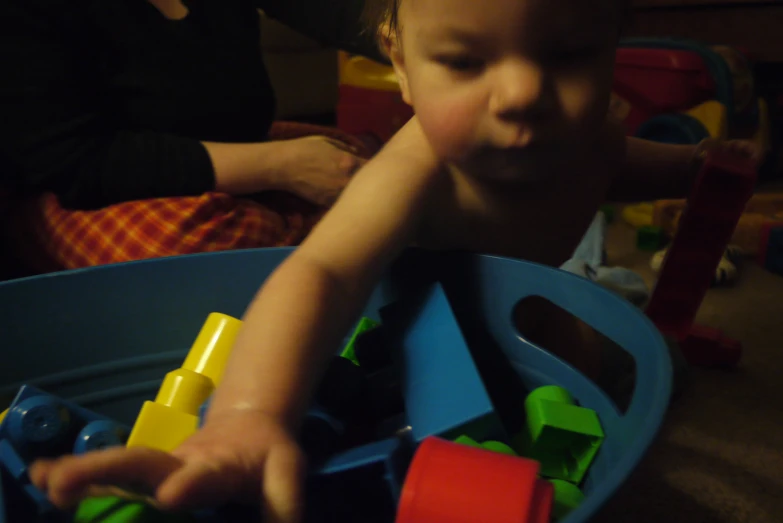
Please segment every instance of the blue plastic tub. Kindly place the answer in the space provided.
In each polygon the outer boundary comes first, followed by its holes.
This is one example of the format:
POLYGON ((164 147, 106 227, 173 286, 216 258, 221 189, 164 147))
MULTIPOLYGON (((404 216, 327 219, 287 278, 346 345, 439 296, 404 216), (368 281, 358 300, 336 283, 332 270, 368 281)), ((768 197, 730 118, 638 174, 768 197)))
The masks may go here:
MULTIPOLYGON (((440 281, 480 368, 493 374, 485 377, 497 410, 521 408, 525 392, 549 383, 567 388, 581 405, 597 411, 607 437, 583 484, 586 500, 563 521, 567 523, 587 522, 624 482, 652 443, 665 415, 671 391, 672 368, 668 350, 656 328, 637 308, 603 288, 572 274, 526 262, 495 257, 464 254, 430 254, 411 250, 396 263, 372 296, 364 314, 379 320, 378 309, 436 279, 440 281), (631 403, 624 414, 600 388, 569 365, 520 337, 512 323, 512 310, 520 299, 531 296, 542 296, 583 320, 632 354, 639 370, 631 403), (517 390, 516 397, 496 393, 501 384, 504 391, 517 390), (510 374, 517 383, 503 383, 510 374)), ((288 249, 261 249, 159 259, 35 277, 0 284, 0 321, 5 359, 0 371, 0 397, 9 401, 21 385, 28 383, 132 426, 143 400, 153 399, 165 373, 180 365, 209 312, 222 312, 239 318, 263 281, 292 250, 288 249)))

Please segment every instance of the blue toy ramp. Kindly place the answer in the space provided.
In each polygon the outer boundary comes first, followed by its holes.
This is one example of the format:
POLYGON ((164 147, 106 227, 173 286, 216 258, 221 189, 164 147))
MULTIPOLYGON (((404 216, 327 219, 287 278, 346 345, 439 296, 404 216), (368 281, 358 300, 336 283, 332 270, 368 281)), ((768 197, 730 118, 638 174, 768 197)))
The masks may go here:
MULTIPOLYGON (((482 398, 480 413, 493 405, 506 428, 523 415, 525 393, 543 385, 557 385, 567 389, 581 406, 596 410, 606 436, 582 486, 586 500, 561 522, 586 523, 626 480, 650 446, 665 416, 671 389, 671 364, 665 343, 652 323, 632 304, 586 280, 563 271, 516 260, 459 253, 433 254, 411 249, 390 270, 374 292, 361 316, 381 321, 381 309, 429 291, 422 310, 429 311, 450 343, 466 344, 472 355, 460 354, 462 365, 472 359, 480 372, 489 400, 482 398), (521 298, 542 296, 584 321, 631 353, 639 370, 629 408, 623 413, 598 386, 564 362, 521 338, 512 323, 512 311, 521 298)), ((214 311, 240 318, 255 293, 272 271, 288 256, 292 249, 259 249, 150 260, 11 281, 0 284, 0 325, 7 359, 0 369, 0 396, 7 406, 24 383, 132 427, 143 401, 153 399, 165 373, 179 366, 208 315, 214 311)), ((403 338, 415 347, 424 346, 420 324, 414 320, 403 338)), ((369 449, 373 462, 384 466, 383 451, 369 449)), ((1 470, 0 480, 6 487, 10 476, 1 470)), ((443 347, 432 347, 432 356, 443 354, 443 347)))

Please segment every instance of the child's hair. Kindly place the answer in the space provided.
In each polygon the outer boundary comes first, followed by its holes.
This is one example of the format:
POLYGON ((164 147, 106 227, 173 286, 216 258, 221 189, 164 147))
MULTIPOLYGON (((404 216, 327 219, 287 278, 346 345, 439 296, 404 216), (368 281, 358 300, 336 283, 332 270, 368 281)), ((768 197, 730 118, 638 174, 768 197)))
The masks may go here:
POLYGON ((373 34, 380 36, 379 31, 386 28, 390 34, 398 30, 398 13, 401 0, 366 0, 363 16, 363 20, 366 30, 373 34))
MULTIPOLYGON (((399 30, 398 21, 398 14, 400 5, 403 0, 366 0, 363 18, 366 30, 373 34, 380 36, 379 32, 382 28, 388 30, 388 34, 392 34, 399 30)), ((620 21, 622 26, 628 21, 630 16, 630 6, 631 2, 628 0, 616 0, 620 11, 620 21)))

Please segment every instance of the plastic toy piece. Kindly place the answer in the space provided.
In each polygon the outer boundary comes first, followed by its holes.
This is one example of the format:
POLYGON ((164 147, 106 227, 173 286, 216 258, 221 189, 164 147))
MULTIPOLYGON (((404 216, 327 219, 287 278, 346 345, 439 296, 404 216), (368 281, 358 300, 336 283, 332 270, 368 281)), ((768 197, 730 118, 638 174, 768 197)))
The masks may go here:
POLYGON ((182 367, 167 374, 154 402, 148 401, 144 403, 127 442, 128 447, 144 446, 170 452, 196 431, 199 425, 199 416, 200 408, 220 382, 236 336, 242 324, 240 320, 223 314, 212 313, 208 317, 186 358, 182 367))
POLYGON ((34 460, 41 457, 51 457, 94 450, 113 445, 122 445, 129 431, 124 426, 70 402, 44 392, 34 387, 26 385, 20 388, 0 426, 0 466, 4 467, 37 507, 39 514, 50 512, 54 510, 44 494, 31 484, 27 475, 27 469, 34 460))
POLYGON ((623 208, 621 215, 624 221, 637 229, 644 226, 653 225, 654 213, 654 203, 638 203, 640 204, 629 205, 623 208))
POLYGON ((726 106, 716 100, 709 100, 690 109, 685 113, 700 122, 708 132, 710 137, 720 140, 726 140, 728 137, 728 110, 726 106))
POLYGON ((187 514, 162 512, 146 504, 117 497, 102 497, 98 498, 87 498, 79 504, 73 518, 73 523, 187 523, 196 521, 193 516, 187 514))
POLYGON ((314 398, 315 403, 334 416, 347 422, 366 418, 369 412, 368 396, 368 381, 364 369, 356 365, 346 358, 335 356, 331 360, 315 393, 314 398))
POLYGON ((637 229, 637 248, 644 251, 657 251, 665 244, 665 238, 662 228, 652 225, 646 225, 637 229))
POLYGON ((683 353, 687 355, 687 359, 692 362, 697 362, 700 366, 711 367, 733 367, 739 363, 742 353, 742 346, 740 342, 725 335, 719 329, 698 325, 694 325, 686 337, 678 343, 683 353))
POLYGON ((760 265, 770 271, 778 274, 783 275, 783 222, 767 222, 762 227, 759 251, 757 259, 760 265))
POLYGON ((363 333, 379 326, 381 324, 370 318, 365 317, 361 318, 348 342, 342 352, 341 356, 353 362, 359 366, 359 362, 355 355, 355 343, 358 336, 363 333))
POLYGON ((541 475, 550 478, 561 479, 577 484, 583 480, 604 439, 604 433, 597 415, 593 410, 577 406, 569 392, 559 386, 544 386, 536 389, 529 394, 525 401, 527 417, 527 429, 514 438, 521 455, 541 462, 541 475))
POLYGON ((54 512, 55 508, 49 501, 45 494, 32 485, 27 474, 29 463, 24 461, 6 438, 0 441, 0 463, 8 472, 12 479, 34 505, 34 510, 40 516, 45 514, 54 512))
POLYGON ((400 498, 403 482, 414 451, 410 442, 402 438, 391 438, 348 450, 332 457, 321 466, 311 472, 308 477, 308 497, 307 509, 311 513, 306 515, 305 521, 322 522, 339 521, 343 523, 364 523, 368 521, 393 521, 396 506, 400 498))
POLYGON ((509 456, 447 441, 439 438, 431 437, 424 440, 417 450, 409 469, 398 508, 396 523, 449 523, 467 521, 477 521, 497 523, 549 523, 554 490, 552 484, 538 478, 539 464, 529 459, 509 456))
POLYGON ((552 516, 555 521, 562 520, 582 503, 585 497, 581 490, 574 484, 561 480, 553 479, 548 481, 554 486, 554 501, 552 511, 552 516))
POLYGON ((518 454, 509 446, 501 442, 492 440, 479 443, 467 436, 463 435, 454 440, 455 443, 463 444, 477 448, 482 448, 489 451, 496 452, 512 456, 518 456, 518 454))
POLYGON ((405 403, 405 412, 415 440, 419 442, 430 436, 440 436, 450 440, 463 434, 480 441, 490 439, 505 439, 505 434, 487 391, 441 285, 435 284, 417 298, 385 307, 380 311, 390 344, 401 349, 394 352, 398 368, 402 369, 402 391, 405 403))
POLYGON ((754 164, 738 155, 719 150, 710 152, 705 160, 685 209, 680 219, 678 230, 669 248, 657 282, 646 310, 648 316, 664 335, 670 336, 681 343, 681 348, 688 362, 695 365, 735 365, 737 360, 733 355, 722 362, 718 356, 703 359, 700 351, 689 349, 686 339, 690 336, 696 314, 707 291, 711 287, 715 271, 742 213, 753 192, 757 175, 754 164))
POLYGON ((600 211, 604 213, 605 219, 607 224, 610 224, 614 222, 616 213, 616 209, 614 205, 609 204, 601 206, 600 211))

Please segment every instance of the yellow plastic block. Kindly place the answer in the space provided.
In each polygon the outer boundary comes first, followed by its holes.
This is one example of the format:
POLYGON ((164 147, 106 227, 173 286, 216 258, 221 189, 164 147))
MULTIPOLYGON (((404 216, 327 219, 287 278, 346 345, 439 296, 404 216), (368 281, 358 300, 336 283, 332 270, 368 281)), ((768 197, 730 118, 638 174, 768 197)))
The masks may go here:
POLYGON ((340 64, 340 84, 354 87, 377 90, 390 91, 399 91, 400 89, 396 75, 392 67, 360 56, 354 56, 342 60, 340 64))
POLYGON ((712 138, 723 140, 727 139, 728 135, 728 117, 727 108, 721 103, 715 100, 709 100, 687 111, 686 114, 690 115, 702 123, 712 138))
POLYGON ((182 368, 203 374, 212 380, 215 387, 219 386, 228 359, 239 331, 242 325, 242 321, 227 315, 218 313, 212 313, 208 317, 184 362, 182 368))
POLYGON ((752 140, 762 147, 767 150, 770 146, 771 140, 771 128, 769 111, 768 106, 765 100, 758 97, 759 123, 758 128, 752 140))
POLYGON ((183 366, 168 373, 165 377, 154 402, 145 401, 127 442, 128 447, 144 446, 166 451, 172 451, 197 430, 199 409, 212 393, 222 379, 226 364, 242 322, 233 317, 218 313, 211 313, 207 319, 184 361, 183 366))
POLYGON ((147 447, 169 452, 175 449, 190 436, 195 433, 198 427, 198 416, 180 411, 170 407, 151 401, 146 401, 143 406, 127 442, 127 447, 147 447))
POLYGON ((636 228, 653 224, 653 203, 638 203, 640 204, 628 205, 622 211, 622 218, 631 225, 636 228))

